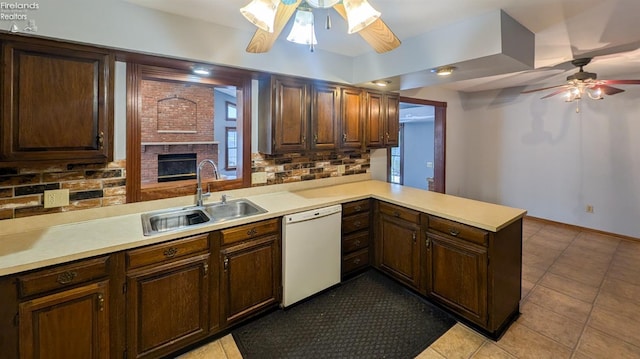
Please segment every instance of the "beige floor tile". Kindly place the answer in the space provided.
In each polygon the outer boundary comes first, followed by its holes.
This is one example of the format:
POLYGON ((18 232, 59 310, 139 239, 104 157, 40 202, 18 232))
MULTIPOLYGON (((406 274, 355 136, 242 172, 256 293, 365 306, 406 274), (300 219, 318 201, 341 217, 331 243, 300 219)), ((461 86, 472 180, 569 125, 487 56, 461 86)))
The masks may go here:
POLYGON ((527 253, 523 254, 522 261, 523 265, 535 267, 541 269, 545 271, 554 263, 556 259, 559 254, 553 255, 538 255, 527 253))
POLYGON ((603 307, 595 306, 589 319, 588 325, 625 341, 629 343, 640 347, 640 322, 620 313, 615 310, 610 310, 603 307))
POLYGON ((223 359, 227 358, 219 339, 215 341, 202 346, 180 356, 175 359, 223 359))
POLYGON ((633 301, 640 297, 640 285, 637 285, 613 278, 606 278, 603 284, 601 289, 601 293, 610 293, 621 298, 628 299, 633 301))
POLYGON ((622 263, 624 262, 614 260, 607 274, 608 278, 612 278, 622 280, 631 284, 640 285, 640 269, 636 263, 622 263))
POLYGON ((460 324, 456 324, 448 331, 431 345, 430 348, 431 348, 443 356, 448 359, 467 359, 483 344, 486 339, 479 334, 460 324))
POLYGON ((448 359, 443 356, 434 350, 430 347, 429 347, 417 356, 415 359, 448 359))
POLYGON ((612 253, 605 253, 597 252, 581 247, 572 245, 566 249, 558 259, 571 263, 581 268, 598 269, 601 271, 605 271, 615 255, 612 253))
POLYGON ((575 246, 587 249, 593 251, 600 252, 606 254, 611 254, 615 252, 621 240, 615 237, 597 233, 581 232, 575 239, 572 243, 572 246, 575 246))
POLYGON ((565 249, 569 246, 573 239, 573 237, 567 237, 560 235, 552 233, 552 234, 547 233, 540 231, 532 236, 527 243, 532 243, 544 246, 547 250, 554 251, 561 251, 565 249))
POLYGON ((570 358, 572 350, 516 322, 509 329, 504 335, 501 340, 497 342, 498 346, 516 357, 522 359, 555 359, 570 358))
POLYGON ((547 272, 538 284, 554 290, 585 302, 593 303, 598 293, 599 288, 597 287, 588 285, 569 279, 550 272, 547 272))
POLYGON ((640 256, 640 241, 624 240, 622 240, 619 245, 618 248, 617 252, 621 254, 627 254, 627 255, 636 257, 640 256))
POLYGON ((498 346, 494 343, 490 341, 486 341, 482 346, 472 357, 474 359, 517 359, 505 351, 498 346))
POLYGON ((580 232, 574 229, 561 226, 548 225, 539 230, 537 234, 553 240, 557 242, 559 241, 567 243, 571 242, 580 232))
POLYGON ((526 280, 533 283, 537 283, 540 279, 545 273, 545 270, 532 266, 523 264, 522 269, 522 279, 526 280))
POLYGON ((535 284, 525 279, 522 279, 521 286, 521 299, 524 299, 530 292, 533 288, 534 288, 535 284))
POLYGON ((556 313, 580 323, 584 323, 586 322, 592 307, 591 303, 587 303, 554 290, 541 286, 536 286, 527 298, 525 302, 531 302, 556 313))
POLYGON ((242 356, 231 334, 229 334, 219 340, 226 355, 226 358, 231 359, 242 359, 242 356))
POLYGON ((570 348, 574 348, 576 345, 584 327, 584 323, 577 322, 531 302, 527 302, 520 307, 522 313, 517 322, 529 328, 570 348))
POLYGON ((567 262, 561 262, 558 260, 549 268, 549 272, 574 280, 587 285, 599 287, 603 280, 606 272, 602 271, 591 271, 580 268, 572 264, 568 264, 567 262))
POLYGON ((630 344, 620 339, 600 331, 593 328, 587 327, 581 338, 580 342, 576 351, 579 354, 587 357, 596 359, 600 358, 615 359, 636 359, 640 358, 640 348, 630 344))
MULTIPOLYGON (((601 292, 598 296, 594 307, 601 307, 610 311, 614 311, 621 316, 628 318, 628 320, 640 323, 640 303, 636 300, 630 300, 627 298, 608 292, 601 292)), ((640 325, 636 328, 640 330, 640 325)))

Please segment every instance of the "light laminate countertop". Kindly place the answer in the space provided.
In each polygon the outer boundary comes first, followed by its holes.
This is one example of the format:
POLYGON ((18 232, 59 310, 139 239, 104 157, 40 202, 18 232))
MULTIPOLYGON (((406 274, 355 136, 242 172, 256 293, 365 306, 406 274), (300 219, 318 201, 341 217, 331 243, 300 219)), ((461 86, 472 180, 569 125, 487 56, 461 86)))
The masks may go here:
MULTIPOLYGON (((378 199, 494 232, 521 218, 526 214, 524 210, 372 180, 335 184, 328 183, 322 187, 304 189, 294 186, 275 186, 273 191, 263 188, 219 192, 231 195, 235 198, 245 198, 266 209, 267 213, 151 236, 143 236, 140 214, 150 210, 155 210, 192 203, 190 197, 172 201, 157 201, 141 204, 120 205, 109 208, 40 216, 11 220, 0 234, 0 276, 146 245, 285 215, 293 213, 366 198, 378 199), (73 221, 74 213, 78 221, 73 221), (34 223, 30 226, 29 218, 34 223)), ((219 197, 214 193, 211 198, 214 203, 219 197)))

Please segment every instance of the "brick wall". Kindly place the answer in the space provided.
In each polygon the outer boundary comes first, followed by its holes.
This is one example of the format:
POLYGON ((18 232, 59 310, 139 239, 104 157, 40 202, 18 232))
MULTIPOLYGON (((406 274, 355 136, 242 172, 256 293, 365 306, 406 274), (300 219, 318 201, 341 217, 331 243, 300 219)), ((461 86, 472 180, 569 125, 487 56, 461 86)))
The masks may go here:
POLYGON ((122 204, 126 202, 125 160, 104 164, 76 165, 72 164, 37 167, 31 167, 27 169, 13 168, 0 168, 0 219, 9 219, 51 213, 62 212, 122 204), (43 199, 44 190, 69 189, 70 195, 69 206, 45 209, 43 199))

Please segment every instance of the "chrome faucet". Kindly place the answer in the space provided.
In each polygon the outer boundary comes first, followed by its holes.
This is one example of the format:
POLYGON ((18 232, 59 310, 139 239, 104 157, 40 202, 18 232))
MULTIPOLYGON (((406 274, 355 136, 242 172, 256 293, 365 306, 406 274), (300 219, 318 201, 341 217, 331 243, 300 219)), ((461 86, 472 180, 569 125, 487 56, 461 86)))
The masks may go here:
POLYGON ((217 167, 213 160, 209 159, 205 159, 199 163, 196 173, 197 180, 196 203, 198 207, 203 205, 203 198, 206 198, 210 196, 210 192, 202 193, 201 173, 203 167, 208 163, 213 167, 215 180, 218 180, 219 178, 218 168, 217 167))

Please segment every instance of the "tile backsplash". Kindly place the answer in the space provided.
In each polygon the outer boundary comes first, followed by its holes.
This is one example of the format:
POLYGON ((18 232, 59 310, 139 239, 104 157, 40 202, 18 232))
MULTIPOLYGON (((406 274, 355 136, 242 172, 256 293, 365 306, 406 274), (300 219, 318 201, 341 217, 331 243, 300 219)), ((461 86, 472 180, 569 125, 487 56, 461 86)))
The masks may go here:
MULTIPOLYGON (((101 207, 126 203, 126 160, 122 160, 105 164, 74 164, 21 168, 0 168, 0 220, 101 207), (44 208, 44 190, 69 189, 69 206, 51 208, 44 208)), ((266 183, 256 184, 252 186, 264 186, 367 173, 370 168, 370 151, 357 151, 355 152, 331 152, 293 153, 277 155, 252 154, 252 172, 264 172, 266 176, 266 183)))
POLYGON ((121 204, 126 202, 126 177, 125 168, 127 163, 123 160, 106 164, 73 164, 23 168, 0 168, 0 219, 7 219, 25 217, 36 215, 62 212, 121 204), (44 190, 69 189, 69 205, 64 207, 44 208, 44 190))

